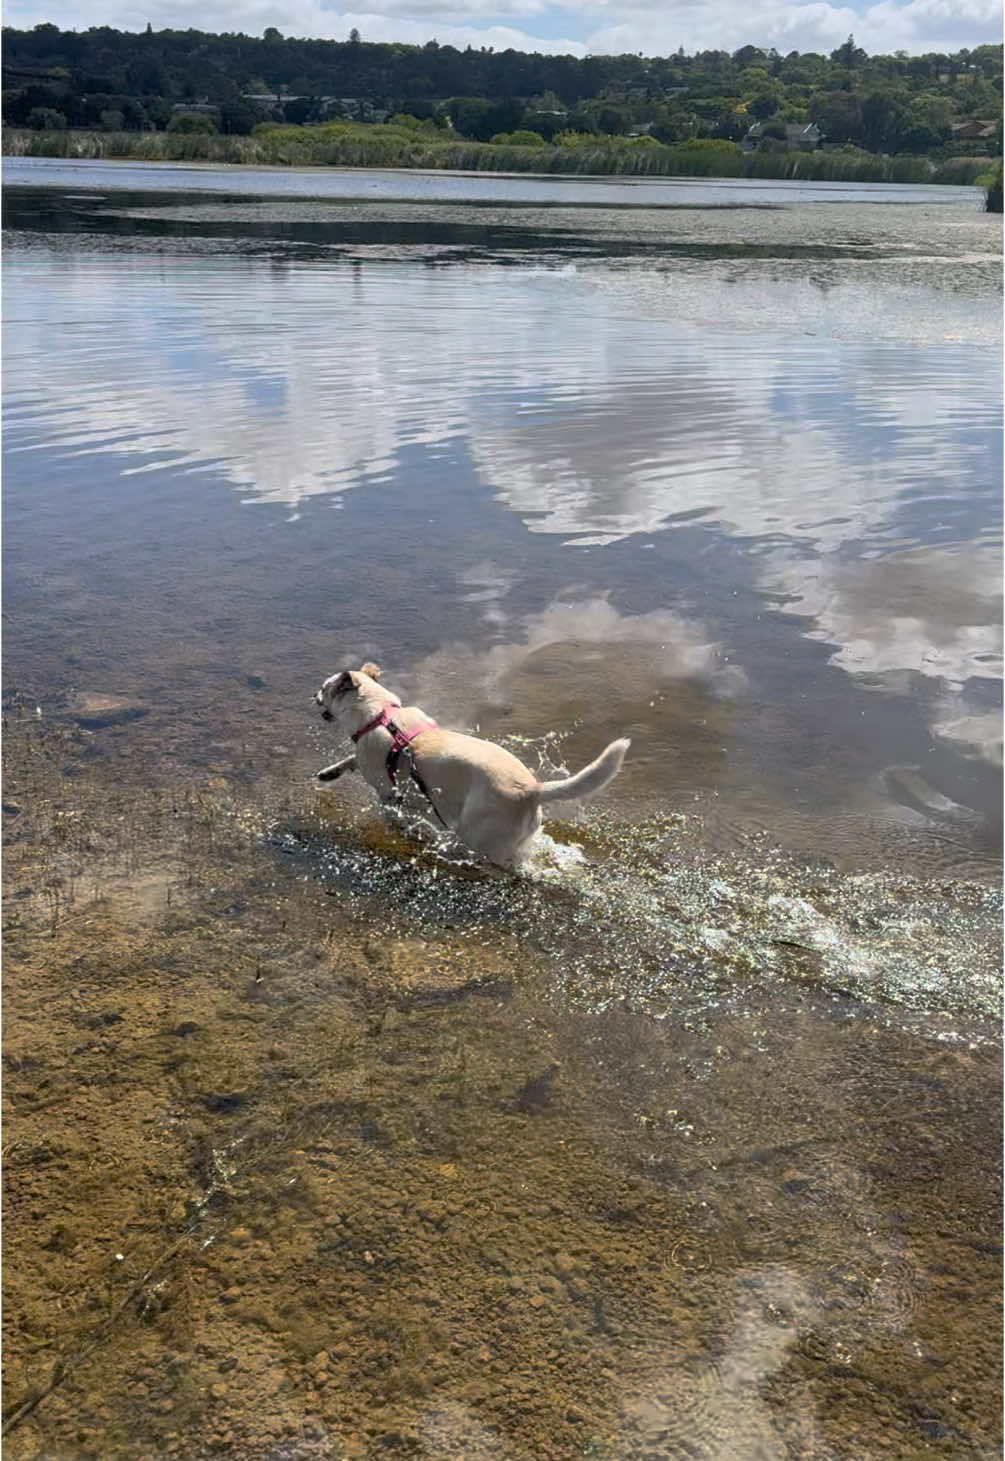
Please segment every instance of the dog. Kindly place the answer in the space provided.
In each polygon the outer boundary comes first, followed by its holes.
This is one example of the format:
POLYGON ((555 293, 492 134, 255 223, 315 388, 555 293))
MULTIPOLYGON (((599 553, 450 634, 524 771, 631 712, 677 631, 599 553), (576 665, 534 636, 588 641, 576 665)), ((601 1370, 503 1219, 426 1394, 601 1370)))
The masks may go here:
POLYGON ((577 800, 596 794, 616 777, 631 741, 616 739, 580 773, 563 780, 541 783, 514 755, 492 742, 441 728, 416 706, 405 706, 380 683, 381 670, 369 661, 358 670, 345 669, 327 678, 313 698, 325 720, 334 722, 356 743, 356 753, 317 772, 317 780, 328 783, 351 771, 359 771, 385 804, 397 802, 403 793, 397 777, 402 769, 419 785, 440 824, 454 833, 468 848, 505 869, 518 866, 541 823, 541 807, 553 802, 577 800))

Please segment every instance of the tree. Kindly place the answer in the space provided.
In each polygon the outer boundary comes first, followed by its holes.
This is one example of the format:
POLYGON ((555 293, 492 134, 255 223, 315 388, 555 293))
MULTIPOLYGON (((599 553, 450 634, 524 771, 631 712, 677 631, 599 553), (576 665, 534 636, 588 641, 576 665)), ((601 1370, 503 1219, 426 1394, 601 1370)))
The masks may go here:
POLYGON ((124 80, 127 90, 134 95, 162 95, 170 88, 164 65, 153 56, 140 56, 129 62, 125 69, 124 80))
POLYGON ((775 114, 784 100, 784 89, 764 67, 751 66, 744 69, 737 79, 737 84, 748 111, 754 118, 760 120, 775 114))
POLYGON ((170 133, 211 135, 217 133, 217 127, 213 118, 205 114, 180 112, 173 115, 166 129, 170 133))
POLYGON ((497 132, 513 130, 522 120, 523 107, 517 102, 495 104, 482 98, 451 98, 446 106, 454 127, 461 135, 472 140, 487 141, 497 132))
POLYGON ((738 142, 745 136, 750 124, 750 115, 742 103, 736 106, 724 108, 713 120, 712 133, 714 138, 738 142))
POLYGON ((520 129, 509 133, 501 133, 492 135, 491 142, 496 145, 503 145, 533 147, 545 147, 545 139, 537 133, 529 130, 520 129))
POLYGON ((249 135, 253 129, 263 118, 259 110, 239 99, 223 102, 219 107, 220 119, 219 130, 226 135, 249 135))
POLYGON ((421 119, 413 114, 399 112, 391 116, 386 120, 388 125, 420 135, 426 135, 435 134, 437 129, 429 119, 421 119))
POLYGON ((143 106, 148 122, 154 129, 165 128, 170 120, 172 115, 170 104, 161 97, 147 98, 143 106))
POLYGON ((866 52, 860 48, 856 47, 853 35, 849 34, 845 43, 831 54, 832 61, 851 70, 860 67, 867 59, 866 52))
POLYGON ((67 124, 65 114, 52 108, 38 107, 31 110, 27 119, 28 126, 34 130, 64 130, 67 124))
POLYGON ((526 128, 535 132, 542 136, 546 141, 550 141, 558 131, 564 128, 566 119, 565 113, 554 114, 530 109, 524 113, 523 120, 526 128))
POLYGON ((755 93, 746 100, 747 112, 757 120, 762 120, 773 115, 777 112, 782 100, 782 94, 780 89, 773 88, 755 93))
POLYGON ((858 142, 862 134, 862 118, 860 101, 853 94, 843 91, 814 93, 810 103, 810 116, 828 142, 839 144, 845 142, 858 142))
MULTIPOLYGON (((316 121, 324 94, 357 98, 363 117, 376 109, 425 115, 449 96, 468 104, 464 118, 453 112, 458 133, 483 139, 519 128, 547 138, 561 130, 616 135, 644 126, 667 142, 701 131, 724 139, 740 135, 751 120, 814 118, 832 143, 869 141, 871 146, 943 153, 969 144, 947 140, 954 119, 996 118, 1001 115, 1002 47, 995 45, 943 54, 868 57, 851 37, 830 56, 792 51, 786 56, 748 45, 732 55, 720 50, 645 59, 633 54, 574 57, 468 47, 364 43, 355 27, 345 41, 285 39, 274 25, 258 35, 214 35, 194 30, 122 32, 103 26, 71 33, 46 22, 31 30, 4 30, 4 121, 22 127, 33 109, 60 111, 69 126, 100 126, 102 111, 121 111, 125 127, 149 125, 131 110, 136 105, 161 126, 171 121, 173 104, 206 100, 219 111, 227 131, 244 131, 249 118, 236 108, 241 92, 284 92, 310 100, 287 104, 288 120, 316 121), (671 97, 671 89, 685 88, 685 98, 671 97)), ((995 139, 975 139, 970 148, 996 150, 995 139)))
POLYGON ((632 120, 630 113, 626 107, 608 103, 599 107, 595 114, 598 128, 607 135, 623 135, 629 130, 632 120))
POLYGON ((860 107, 861 113, 861 139, 866 148, 873 151, 899 151, 909 127, 906 96, 898 88, 872 89, 863 96, 860 107))

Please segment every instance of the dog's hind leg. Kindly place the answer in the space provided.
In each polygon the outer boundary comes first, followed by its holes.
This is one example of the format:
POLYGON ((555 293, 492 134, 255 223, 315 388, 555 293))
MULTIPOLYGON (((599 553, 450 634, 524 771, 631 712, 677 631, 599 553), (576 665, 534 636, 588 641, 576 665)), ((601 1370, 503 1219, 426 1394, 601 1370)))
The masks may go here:
POLYGON ((315 779, 322 782, 334 781, 346 773, 357 769, 356 757, 354 755, 327 767, 315 774, 315 779))
POLYGON ((497 809, 492 807, 476 809, 473 813, 467 809, 455 829, 457 836, 470 848, 501 868, 511 871, 520 865, 530 842, 540 824, 540 813, 535 803, 507 821, 501 819, 497 809))

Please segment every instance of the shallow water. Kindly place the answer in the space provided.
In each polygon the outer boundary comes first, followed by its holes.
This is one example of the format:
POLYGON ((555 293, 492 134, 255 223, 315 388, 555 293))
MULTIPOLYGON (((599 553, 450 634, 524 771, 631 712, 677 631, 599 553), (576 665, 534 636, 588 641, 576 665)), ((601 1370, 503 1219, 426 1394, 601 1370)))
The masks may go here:
POLYGON ((974 211, 982 205, 982 190, 976 187, 738 179, 561 177, 408 170, 219 166, 200 162, 135 164, 127 161, 92 161, 14 157, 4 159, 4 174, 7 184, 60 187, 200 189, 238 195, 249 193, 299 197, 379 198, 400 201, 415 199, 425 203, 475 201, 491 203, 563 202, 590 207, 605 204, 626 206, 763 207, 814 201, 947 205, 974 211))
POLYGON ((636 209, 592 183, 512 194, 518 180, 409 178, 160 170, 9 167, 5 200, 5 498, 8 1187, 7 1408, 11 1455, 673 1457, 997 1455, 1000 1059, 1000 235, 969 199, 887 189, 825 206, 806 190, 741 187, 732 207, 664 208, 674 185, 630 186, 636 209), (325 673, 367 657, 439 721, 502 738, 535 769, 576 768, 618 733, 634 742, 616 786, 591 807, 552 822, 524 879, 492 878, 422 824, 420 806, 389 826, 351 779, 318 794, 309 777, 334 751, 308 700, 325 673))

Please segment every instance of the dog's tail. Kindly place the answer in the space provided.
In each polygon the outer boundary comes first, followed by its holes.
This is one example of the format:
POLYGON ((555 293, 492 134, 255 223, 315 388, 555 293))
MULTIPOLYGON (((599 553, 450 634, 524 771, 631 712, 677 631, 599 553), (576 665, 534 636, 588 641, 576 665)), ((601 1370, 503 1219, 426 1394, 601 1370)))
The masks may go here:
POLYGON ((576 800, 594 795, 614 779, 620 769, 625 755, 631 744, 629 739, 619 739, 609 744, 597 758, 579 773, 563 780, 539 784, 538 791, 541 803, 565 800, 576 800))

